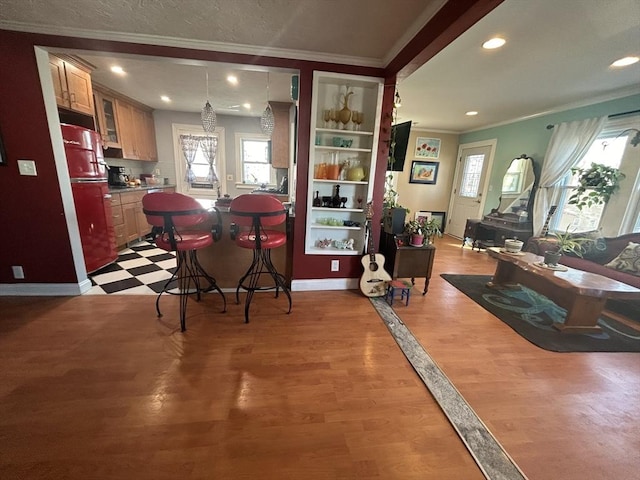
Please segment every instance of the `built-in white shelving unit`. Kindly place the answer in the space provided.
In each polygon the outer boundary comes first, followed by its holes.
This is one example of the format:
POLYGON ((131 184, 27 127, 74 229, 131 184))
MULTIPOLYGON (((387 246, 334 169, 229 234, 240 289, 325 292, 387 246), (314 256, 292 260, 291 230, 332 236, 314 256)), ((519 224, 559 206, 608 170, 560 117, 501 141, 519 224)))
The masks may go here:
POLYGON ((310 163, 308 183, 305 253, 323 255, 361 255, 365 246, 365 206, 372 196, 378 146, 383 87, 383 79, 379 78, 337 74, 328 72, 314 72, 311 129, 310 163), (346 124, 325 118, 324 112, 332 109, 336 112, 344 108, 346 95, 348 110, 362 113, 362 122, 359 126, 351 120, 346 124), (350 169, 359 167, 364 171, 364 178, 356 180, 350 178, 350 169), (341 199, 340 206, 336 208, 326 201, 335 195, 337 185, 341 199), (330 178, 337 168, 331 164, 340 166, 338 178, 330 178), (313 206, 316 195, 322 206, 313 206), (325 178, 325 171, 329 177, 325 178))

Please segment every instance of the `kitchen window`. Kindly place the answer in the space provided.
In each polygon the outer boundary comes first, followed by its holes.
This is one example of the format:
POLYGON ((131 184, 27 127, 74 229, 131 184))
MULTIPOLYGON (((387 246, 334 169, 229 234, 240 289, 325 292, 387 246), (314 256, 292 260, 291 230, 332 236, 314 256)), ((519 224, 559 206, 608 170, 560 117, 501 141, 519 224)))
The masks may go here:
POLYGON ((204 133, 202 128, 191 125, 178 125, 174 124, 173 129, 176 171, 178 181, 179 191, 186 194, 203 198, 215 198, 225 193, 224 144, 224 128, 219 127, 212 133, 204 133), (210 165, 210 160, 214 161, 210 165))
POLYGON ((236 133, 236 163, 237 171, 239 176, 237 185, 242 189, 242 186, 255 188, 255 186, 274 187, 276 183, 275 169, 272 168, 270 159, 271 145, 271 140, 269 136, 257 134, 236 133))

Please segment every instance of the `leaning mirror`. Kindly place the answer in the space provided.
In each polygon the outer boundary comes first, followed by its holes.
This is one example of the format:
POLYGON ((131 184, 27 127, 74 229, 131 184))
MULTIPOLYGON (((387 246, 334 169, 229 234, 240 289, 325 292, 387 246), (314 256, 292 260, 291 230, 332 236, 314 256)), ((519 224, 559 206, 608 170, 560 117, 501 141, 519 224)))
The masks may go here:
POLYGON ((525 218, 529 218, 531 196, 535 182, 533 159, 525 154, 520 155, 522 156, 513 159, 503 178, 500 202, 498 209, 499 213, 505 215, 507 214, 525 218))

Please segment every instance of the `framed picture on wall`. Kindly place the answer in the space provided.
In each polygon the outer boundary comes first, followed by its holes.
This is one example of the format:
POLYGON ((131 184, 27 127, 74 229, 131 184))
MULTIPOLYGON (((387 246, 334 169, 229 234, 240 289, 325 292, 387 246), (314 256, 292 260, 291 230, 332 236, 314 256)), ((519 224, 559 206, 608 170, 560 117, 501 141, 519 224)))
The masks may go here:
POLYGON ((410 183, 435 184, 437 179, 439 162, 413 161, 409 180, 410 183))
POLYGON ((439 138, 418 137, 416 140, 416 144, 414 156, 417 158, 431 158, 435 159, 439 157, 441 141, 439 138))

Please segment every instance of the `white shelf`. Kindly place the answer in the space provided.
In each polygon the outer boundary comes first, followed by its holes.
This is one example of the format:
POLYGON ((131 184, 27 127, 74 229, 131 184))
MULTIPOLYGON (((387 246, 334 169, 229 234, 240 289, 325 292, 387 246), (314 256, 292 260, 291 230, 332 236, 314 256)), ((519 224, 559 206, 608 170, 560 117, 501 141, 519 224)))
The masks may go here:
POLYGON ((334 247, 321 248, 319 247, 309 247, 306 251, 306 253, 311 254, 317 254, 328 255, 326 254, 335 255, 343 255, 348 256, 361 255, 361 253, 356 250, 338 249, 334 247))
POLYGON ((338 183, 343 184, 362 185, 366 185, 370 182, 366 181, 354 181, 342 180, 320 179, 315 179, 314 177, 313 182, 316 183, 326 183, 333 184, 338 183))
POLYGON ((305 237, 305 253, 312 255, 331 255, 360 256, 365 242, 365 202, 372 197, 374 185, 382 106, 384 78, 315 71, 313 76, 312 106, 310 132, 310 137, 318 142, 309 146, 309 161, 307 203, 307 213, 305 237), (359 181, 314 178, 315 166, 326 162, 327 156, 332 156, 333 161, 354 157, 363 168, 366 177, 359 181), (336 128, 326 128, 328 124, 322 117, 323 110, 331 108, 342 108, 346 91, 352 92, 347 107, 353 111, 363 112, 366 123, 360 126, 363 130, 355 130, 336 128), (354 206, 358 205, 355 199, 362 197, 363 202, 360 208, 313 207, 314 196, 318 191, 325 194, 334 189, 334 185, 340 186, 341 197, 347 197, 347 205, 354 206), (356 250, 344 250, 333 247, 321 248, 315 243, 324 239, 325 235, 328 239, 336 237, 347 237, 354 240, 356 250), (357 222, 360 226, 326 225, 319 223, 323 217, 329 217, 357 222), (352 147, 342 147, 334 146, 332 136, 348 140, 352 147))
POLYGON ((315 149, 320 150, 328 151, 351 152, 362 152, 369 153, 373 150, 369 148, 363 148, 341 147, 327 146, 319 145, 315 145, 315 149))
POLYGON ((316 128, 316 133, 338 134, 345 135, 368 136, 373 136, 373 132, 368 131, 364 131, 344 130, 340 129, 320 128, 316 128))
POLYGON ((330 207, 312 207, 311 210, 314 211, 338 212, 364 212, 364 209, 347 208, 343 208, 339 207, 338 208, 330 207))
POLYGON ((363 227, 347 226, 338 226, 319 224, 315 224, 315 223, 310 225, 311 228, 318 229, 324 229, 345 230, 361 230, 362 228, 363 227))

